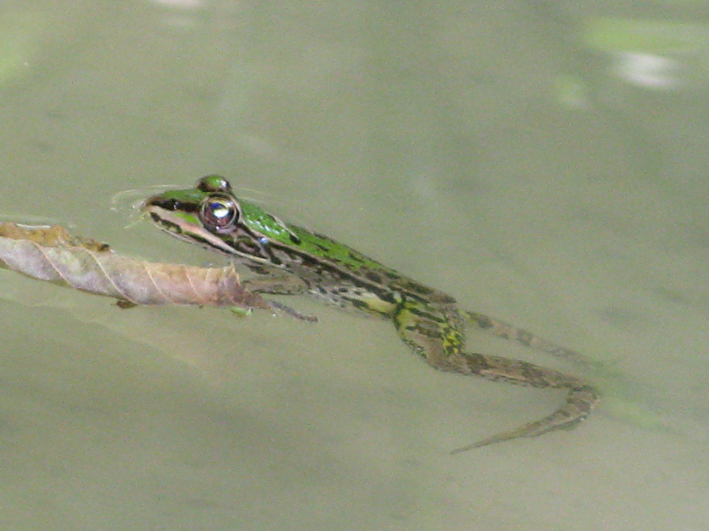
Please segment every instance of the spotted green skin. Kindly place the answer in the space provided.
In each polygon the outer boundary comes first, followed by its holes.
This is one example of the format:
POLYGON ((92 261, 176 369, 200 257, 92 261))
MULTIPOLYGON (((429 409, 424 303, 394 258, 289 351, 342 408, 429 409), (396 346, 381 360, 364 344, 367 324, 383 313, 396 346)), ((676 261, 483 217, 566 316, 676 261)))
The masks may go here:
POLYGON ((587 417, 598 403, 598 394, 594 388, 580 379, 530 363, 502 357, 466 352, 464 326, 468 324, 562 357, 574 352, 544 341, 529 333, 478 313, 461 311, 453 297, 413 280, 341 243, 298 226, 286 223, 252 203, 236 198, 228 181, 221 176, 211 175, 200 179, 194 188, 167 191, 146 200, 143 209, 157 226, 174 236, 227 256, 260 275, 244 283, 253 292, 287 295, 305 294, 344 308, 351 308, 390 319, 402 340, 436 369, 540 388, 562 388, 567 390, 567 400, 557 411, 544 418, 469 445, 458 450, 480 447, 520 437, 532 437, 554 430, 574 426, 587 417))

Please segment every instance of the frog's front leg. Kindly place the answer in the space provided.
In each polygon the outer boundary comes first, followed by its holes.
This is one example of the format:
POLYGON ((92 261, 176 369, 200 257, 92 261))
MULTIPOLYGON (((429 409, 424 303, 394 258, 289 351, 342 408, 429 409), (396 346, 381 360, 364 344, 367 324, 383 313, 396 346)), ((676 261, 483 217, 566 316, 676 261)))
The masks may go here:
POLYGON ((245 287, 249 291, 262 294, 283 295, 300 295, 306 293, 310 287, 304 280, 295 275, 273 275, 253 277, 242 281, 241 285, 245 287))
MULTIPOLYGON (((292 275, 272 276, 271 275, 264 277, 256 277, 242 281, 241 285, 251 292, 263 294, 282 295, 297 295, 306 293, 309 288, 308 284, 301 279, 292 275)), ((277 301, 266 300, 274 310, 278 310, 298 319, 313 322, 319 321, 316 316, 304 314, 288 306, 277 301)))
POLYGON ((495 356, 464 352, 463 324, 460 314, 455 307, 447 306, 440 308, 414 301, 402 301, 392 317, 399 335, 414 351, 423 356, 432 367, 445 371, 480 376, 490 380, 506 382, 540 388, 568 388, 567 401, 551 415, 513 430, 493 436, 455 451, 462 451, 522 437, 534 437, 554 430, 571 428, 586 418, 598 403, 598 394, 594 388, 577 378, 527 362, 495 356))

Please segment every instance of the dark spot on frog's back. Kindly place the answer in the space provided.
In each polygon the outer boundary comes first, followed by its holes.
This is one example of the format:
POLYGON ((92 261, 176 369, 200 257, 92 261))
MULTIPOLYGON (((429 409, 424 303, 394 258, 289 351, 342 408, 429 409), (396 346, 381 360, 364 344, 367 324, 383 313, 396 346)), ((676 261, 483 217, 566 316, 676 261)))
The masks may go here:
POLYGON ((363 264, 364 262, 363 258, 357 254, 349 251, 348 256, 349 260, 356 262, 360 264, 363 264))
POLYGON ((368 271, 365 275, 367 279, 368 279, 373 282, 380 284, 382 283, 382 277, 378 274, 372 271, 368 271))
POLYGON ((429 302, 439 304, 454 304, 458 301, 453 297, 447 294, 424 285, 406 280, 402 280, 401 286, 404 290, 417 295, 425 297, 429 302))
POLYGON ((433 302, 445 304, 457 304, 457 299, 447 294, 440 292, 435 291, 430 297, 430 300, 433 302))
POLYGON ((327 246, 317 242, 314 242, 314 244, 322 253, 326 255, 330 250, 331 249, 327 246))
POLYGON ((351 299, 350 301, 352 305, 361 310, 366 311, 371 311, 371 309, 366 302, 356 299, 351 299))

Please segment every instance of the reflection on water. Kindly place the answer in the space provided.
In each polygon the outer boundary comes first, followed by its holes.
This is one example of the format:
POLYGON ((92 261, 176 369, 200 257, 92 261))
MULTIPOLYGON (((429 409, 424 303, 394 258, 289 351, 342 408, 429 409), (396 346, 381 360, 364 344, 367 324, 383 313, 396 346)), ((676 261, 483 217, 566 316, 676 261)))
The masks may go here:
MULTIPOLYGON (((291 2, 280 4, 226 0, 191 2, 44 2, 0 6, 0 89, 2 93, 2 213, 55 218, 128 254, 159 260, 204 263, 215 258, 164 237, 143 223, 126 230, 126 210, 111 211, 111 196, 160 184, 190 185, 202 174, 221 172, 239 189, 255 189, 280 216, 329 234, 457 298, 468 308, 488 312, 575 348, 623 375, 646 407, 664 421, 666 432, 648 428, 606 406, 579 429, 452 456, 449 450, 555 408, 561 396, 437 373, 408 353, 386 322, 364 319, 298 299, 289 303, 320 318, 318 325, 258 314, 242 320, 216 310, 138 308, 122 312, 104 301, 3 273, 0 435, 5 503, 0 515, 7 529, 607 529, 703 529, 707 469, 699 455, 709 440, 706 419, 707 272, 707 194, 706 15, 698 4, 488 3, 291 2)), ((474 349, 554 365, 515 346, 473 334, 474 349)))

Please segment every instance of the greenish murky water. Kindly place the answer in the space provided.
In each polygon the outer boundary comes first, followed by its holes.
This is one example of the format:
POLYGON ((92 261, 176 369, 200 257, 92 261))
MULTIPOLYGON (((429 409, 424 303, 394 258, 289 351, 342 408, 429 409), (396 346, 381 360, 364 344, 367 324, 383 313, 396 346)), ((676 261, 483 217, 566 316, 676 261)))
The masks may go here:
MULTIPOLYGON (((458 298, 463 306, 498 316, 576 349, 624 376, 601 383, 612 397, 579 429, 450 456, 452 449, 538 417, 558 406, 561 395, 437 373, 410 354, 386 323, 350 315, 302 299, 290 303, 321 318, 317 325, 259 314, 239 320, 226 311, 184 308, 119 310, 104 300, 0 272, 0 454, 1 528, 8 530, 500 530, 702 530, 707 520, 709 425, 708 377, 709 193, 709 9, 698 2, 451 2, 154 0, 5 2, 0 7, 0 211, 6 216, 46 216, 135 256, 201 264, 216 258, 167 238, 145 223, 130 227, 131 208, 110 209, 115 193, 157 184, 189 185, 205 173, 222 172, 238 188, 285 217, 327 233, 458 298)), ((504 342, 472 334, 470 348, 572 369, 504 342)))

